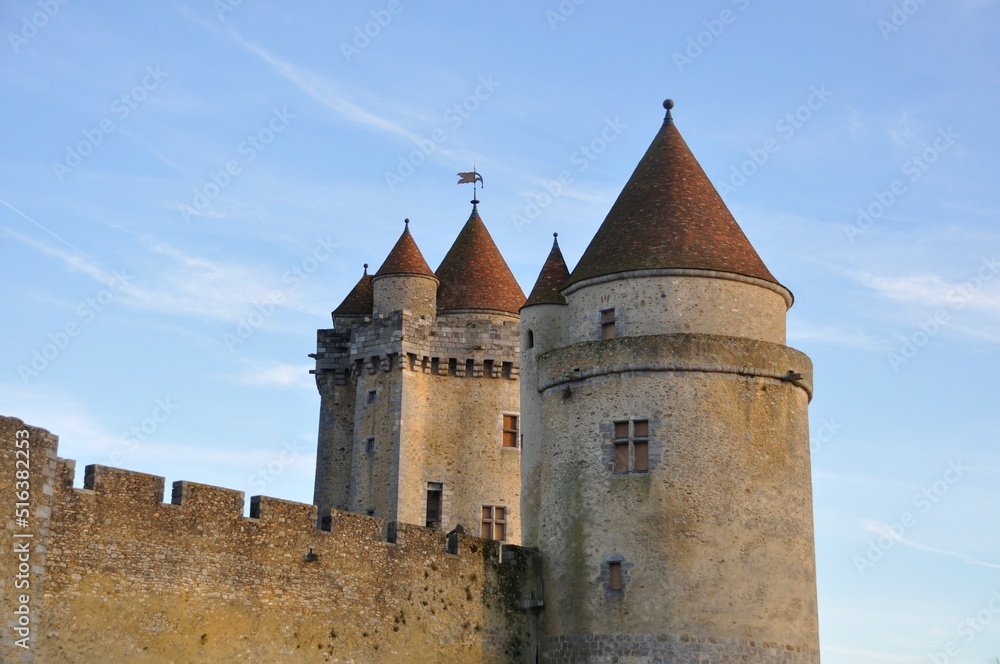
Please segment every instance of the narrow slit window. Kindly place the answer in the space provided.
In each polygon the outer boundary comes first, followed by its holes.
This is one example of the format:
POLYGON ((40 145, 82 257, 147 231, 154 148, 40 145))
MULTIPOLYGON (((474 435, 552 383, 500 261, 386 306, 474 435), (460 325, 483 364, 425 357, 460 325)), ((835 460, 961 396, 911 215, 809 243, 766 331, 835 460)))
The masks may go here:
POLYGON ((440 527, 442 518, 442 501, 443 485, 439 483, 428 482, 427 488, 426 527, 440 527))
POLYGON ((528 330, 526 336, 526 348, 530 349, 534 347, 534 335, 532 330, 528 330))
POLYGON ((622 578, 622 563, 617 561, 613 561, 608 563, 609 571, 609 590, 614 591, 620 591, 623 589, 622 578))
POLYGON ((368 437, 366 441, 366 452, 369 454, 374 454, 376 447, 376 438, 372 437, 368 437))
POLYGON ((616 337, 616 320, 615 309, 605 309, 600 311, 601 335, 601 339, 612 339, 616 337))
POLYGON ((503 414, 502 419, 502 443, 503 447, 517 447, 518 435, 518 415, 503 414))

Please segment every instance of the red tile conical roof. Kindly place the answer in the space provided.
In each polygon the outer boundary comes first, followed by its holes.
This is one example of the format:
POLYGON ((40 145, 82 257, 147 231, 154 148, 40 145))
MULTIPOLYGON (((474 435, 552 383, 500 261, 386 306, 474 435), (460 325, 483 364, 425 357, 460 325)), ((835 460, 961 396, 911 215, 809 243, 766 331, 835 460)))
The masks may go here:
POLYGON ((406 219, 404 231, 387 257, 374 276, 379 277, 389 275, 415 275, 434 276, 434 275, 415 242, 409 230, 409 219, 406 219))
POLYGON ((663 104, 668 111, 664 123, 572 273, 567 285, 597 276, 644 269, 671 268, 710 270, 733 273, 777 283, 752 246, 674 125, 669 110, 674 105, 669 100, 663 104))
POLYGON ((340 305, 333 311, 333 315, 372 315, 373 309, 373 295, 372 276, 367 273, 368 264, 366 262, 364 274, 340 305))
POLYGON ((437 299, 438 311, 463 310, 486 310, 517 314, 525 301, 525 296, 483 222, 474 203, 472 213, 437 270, 436 275, 440 281, 437 299))
POLYGON ((566 300, 559 292, 569 277, 570 273, 558 244, 557 233, 553 233, 554 238, 552 248, 542 268, 538 278, 523 307, 540 304, 566 304, 566 300))

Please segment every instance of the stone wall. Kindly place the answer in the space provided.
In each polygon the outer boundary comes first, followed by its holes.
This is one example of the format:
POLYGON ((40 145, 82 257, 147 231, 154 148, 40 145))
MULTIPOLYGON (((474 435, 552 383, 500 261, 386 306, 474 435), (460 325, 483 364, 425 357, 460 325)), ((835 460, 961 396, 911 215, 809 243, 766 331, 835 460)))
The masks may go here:
MULTIPOLYGON (((40 429, 29 429, 41 461, 34 483, 51 504, 33 503, 37 557, 32 560, 33 647, 23 652, 12 644, 12 608, 4 585, 4 661, 73 662, 218 662, 222 661, 341 662, 517 662, 533 658, 535 637, 531 598, 537 593, 532 552, 505 546, 503 565, 495 543, 343 512, 333 512, 329 531, 316 529, 316 507, 264 497, 251 499, 251 517, 243 517, 243 493, 189 482, 175 482, 170 503, 163 503, 164 478, 99 466, 88 466, 83 489, 73 489, 74 461, 55 460, 55 438, 40 429)), ((25 428, 21 421, 1 417, 3 473, 11 466, 14 432, 25 428)), ((6 584, 16 576, 18 563, 5 544, 1 577, 6 584)))

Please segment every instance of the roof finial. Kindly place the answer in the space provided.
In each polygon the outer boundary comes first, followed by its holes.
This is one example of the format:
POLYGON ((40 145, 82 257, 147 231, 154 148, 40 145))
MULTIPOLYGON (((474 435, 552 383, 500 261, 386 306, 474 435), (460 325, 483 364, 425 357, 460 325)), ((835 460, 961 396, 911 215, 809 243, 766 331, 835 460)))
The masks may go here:
POLYGON ((367 264, 366 262, 363 267, 364 267, 364 275, 367 275, 367 270, 369 266, 368 262, 367 264))
POLYGON ((673 119, 671 114, 671 110, 674 106, 674 101, 671 99, 666 99, 663 103, 663 108, 666 109, 665 123, 673 125, 673 119))
POLYGON ((407 218, 405 218, 404 221, 405 226, 405 230, 408 230, 408 226, 410 222, 411 221, 407 218))
POLYGON ((558 246, 558 242, 557 237, 558 239, 558 234, 559 233, 555 232, 553 234, 554 239, 553 244, 553 246, 558 246))

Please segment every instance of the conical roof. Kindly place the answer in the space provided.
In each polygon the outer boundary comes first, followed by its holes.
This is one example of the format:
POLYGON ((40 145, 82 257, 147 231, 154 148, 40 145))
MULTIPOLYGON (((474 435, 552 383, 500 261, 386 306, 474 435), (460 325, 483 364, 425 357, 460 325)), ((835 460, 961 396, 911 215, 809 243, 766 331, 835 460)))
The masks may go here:
POLYGON ((373 309, 373 295, 372 276, 367 273, 368 263, 364 264, 364 274, 340 305, 333 311, 333 315, 372 315, 373 309))
POLYGON ((673 102, 664 102, 667 113, 664 123, 572 273, 567 285, 593 277, 636 270, 673 268, 707 270, 734 273, 778 284, 741 229, 674 125, 670 112, 673 102))
POLYGON ((480 216, 475 201, 471 215, 436 271, 436 275, 440 281, 437 297, 438 311, 461 310, 481 310, 498 311, 517 314, 525 301, 525 296, 498 249, 480 216))
POLYGON ((559 292, 569 277, 570 273, 560 249, 557 240, 558 233, 553 233, 554 238, 552 247, 533 288, 523 307, 540 304, 566 304, 566 300, 559 292))
POLYGON ((419 249, 409 230, 409 219, 406 219, 404 231, 383 263, 374 276, 379 277, 389 275, 412 275, 435 276, 419 249))

